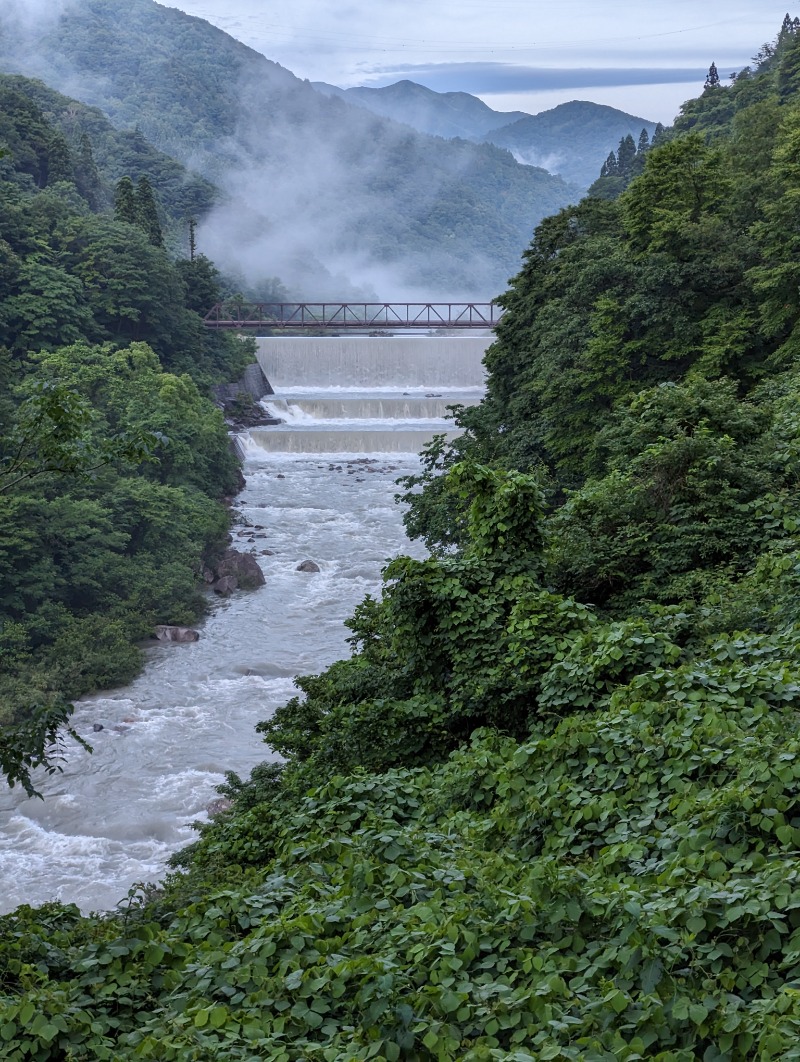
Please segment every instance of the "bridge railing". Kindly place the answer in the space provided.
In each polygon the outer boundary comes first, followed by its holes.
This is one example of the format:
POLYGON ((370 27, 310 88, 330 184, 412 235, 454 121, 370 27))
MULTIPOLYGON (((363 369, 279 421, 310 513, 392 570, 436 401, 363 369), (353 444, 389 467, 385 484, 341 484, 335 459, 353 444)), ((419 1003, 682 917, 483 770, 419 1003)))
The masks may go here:
POLYGON ((405 303, 350 302, 274 303, 226 301, 214 305, 202 319, 208 327, 236 329, 262 327, 273 329, 388 330, 399 329, 492 329, 502 316, 502 308, 492 302, 405 303))

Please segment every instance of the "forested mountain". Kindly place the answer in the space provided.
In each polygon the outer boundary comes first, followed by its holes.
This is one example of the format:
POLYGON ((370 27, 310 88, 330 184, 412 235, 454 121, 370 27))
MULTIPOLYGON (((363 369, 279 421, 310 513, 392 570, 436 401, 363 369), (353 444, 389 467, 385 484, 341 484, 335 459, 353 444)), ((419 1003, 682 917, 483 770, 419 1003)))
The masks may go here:
POLYGON ((409 80, 403 80, 381 88, 359 87, 344 89, 321 82, 311 82, 314 88, 326 95, 335 96, 362 106, 373 112, 411 126, 421 132, 445 138, 458 137, 471 140, 482 140, 489 132, 530 116, 522 112, 497 112, 478 98, 466 92, 437 92, 409 80))
POLYGON ((388 568, 381 601, 366 600, 351 621, 353 657, 300 682, 303 693, 259 729, 285 760, 228 782, 231 809, 205 828, 161 890, 143 890, 120 917, 82 918, 73 907, 26 908, 0 922, 0 1049, 8 1059, 436 1060, 440 1062, 643 1059, 745 1062, 796 1058, 800 1034, 800 625, 800 416, 800 263, 797 220, 800 156, 800 21, 787 18, 779 35, 729 87, 714 85, 685 107, 669 139, 648 153, 642 173, 615 199, 588 198, 542 223, 504 300, 507 311, 490 352, 488 400, 461 413, 465 437, 431 446, 422 494, 412 492, 409 526, 434 549, 428 560, 399 559, 388 568))
POLYGON ((115 185, 125 175, 135 182, 144 176, 157 188, 160 217, 169 242, 182 251, 188 249, 187 219, 203 219, 223 197, 215 186, 151 144, 137 128, 118 130, 100 110, 60 94, 41 81, 12 75, 0 75, 1 108, 0 113, 0 137, 12 153, 15 170, 27 170, 39 188, 54 183, 61 177, 73 178, 85 202, 96 211, 113 207, 115 185), (32 161, 31 150, 38 159, 51 138, 58 138, 68 152, 62 173, 49 173, 48 168, 32 161), (32 145, 29 126, 18 129, 19 107, 47 117, 37 145, 32 145))
POLYGON ((413 286, 425 294, 491 295, 504 286, 537 221, 576 197, 572 187, 543 170, 519 164, 504 148, 428 137, 342 101, 321 96, 311 85, 202 21, 148 0, 130 0, 121 19, 114 0, 78 0, 31 29, 0 10, 0 66, 44 79, 51 85, 102 109, 118 128, 138 128, 151 143, 222 187, 230 197, 198 231, 201 248, 223 266, 249 267, 251 273, 278 275, 296 294, 340 296, 355 283, 378 284, 394 297, 413 286))
POLYGON ((543 168, 584 190, 596 179, 603 162, 625 137, 631 136, 636 145, 644 128, 651 137, 657 124, 610 107, 586 101, 572 101, 535 115, 518 112, 496 112, 476 97, 462 92, 438 93, 407 80, 382 88, 355 87, 344 90, 322 83, 312 83, 322 93, 357 103, 371 111, 407 124, 420 131, 438 136, 490 142, 510 150, 520 162, 543 168))
POLYGON ((652 137, 657 123, 625 113, 614 108, 585 101, 572 101, 535 115, 528 115, 506 126, 487 133, 484 139, 510 150, 522 162, 543 167, 585 190, 597 176, 603 162, 611 151, 616 149, 620 140, 630 135, 637 144, 643 129, 652 137))
POLYGON ((49 740, 70 713, 69 699, 90 689, 125 682, 138 670, 141 655, 135 644, 158 623, 187 622, 203 609, 197 582, 202 563, 225 546, 229 519, 219 499, 237 489, 239 475, 221 414, 206 397, 210 384, 235 377, 253 356, 249 345, 205 329, 197 312, 220 296, 215 268, 202 256, 174 261, 164 247, 164 232, 185 239, 184 210, 201 212, 213 203, 214 189, 135 135, 115 131, 102 116, 21 77, 0 77, 0 618, 0 769, 29 786, 29 768, 47 757, 49 740))

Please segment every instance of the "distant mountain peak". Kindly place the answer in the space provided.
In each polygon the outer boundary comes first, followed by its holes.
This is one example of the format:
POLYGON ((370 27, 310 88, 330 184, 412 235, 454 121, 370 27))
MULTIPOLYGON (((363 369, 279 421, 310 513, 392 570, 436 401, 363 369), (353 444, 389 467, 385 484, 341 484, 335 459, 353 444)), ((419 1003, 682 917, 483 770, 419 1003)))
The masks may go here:
POLYGON ((348 102, 435 136, 490 142, 510 150, 518 161, 559 175, 578 188, 585 189, 597 178, 603 162, 624 136, 631 134, 636 140, 644 127, 651 136, 657 123, 608 106, 583 100, 569 101, 537 114, 495 111, 477 97, 463 91, 440 93, 408 79, 378 88, 366 86, 344 89, 318 82, 312 86, 327 96, 338 96, 348 102))

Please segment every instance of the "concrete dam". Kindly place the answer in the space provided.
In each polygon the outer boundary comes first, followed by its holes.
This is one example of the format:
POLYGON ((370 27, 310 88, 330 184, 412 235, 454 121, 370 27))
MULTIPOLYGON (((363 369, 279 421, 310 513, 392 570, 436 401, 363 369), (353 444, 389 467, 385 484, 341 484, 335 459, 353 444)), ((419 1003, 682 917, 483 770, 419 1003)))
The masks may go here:
POLYGON ((251 430, 248 445, 270 452, 305 453, 417 453, 435 434, 458 434, 448 413, 448 405, 471 405, 480 401, 484 391, 483 357, 494 336, 489 333, 475 336, 413 336, 267 337, 258 339, 258 361, 275 394, 264 401, 271 413, 283 422, 277 427, 251 430))
POLYGON ((336 337, 258 337, 257 357, 263 371, 276 392, 297 387, 388 388, 404 391, 414 388, 482 388, 484 381, 483 356, 495 337, 488 333, 482 335, 456 336, 406 336, 378 337, 353 335, 336 337))

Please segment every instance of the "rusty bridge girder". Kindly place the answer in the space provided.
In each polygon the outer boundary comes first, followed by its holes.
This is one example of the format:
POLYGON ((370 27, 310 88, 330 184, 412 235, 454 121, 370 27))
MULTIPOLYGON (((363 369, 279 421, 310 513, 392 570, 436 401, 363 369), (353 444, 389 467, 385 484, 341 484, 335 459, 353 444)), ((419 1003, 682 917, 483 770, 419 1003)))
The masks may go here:
POLYGON ((264 327, 278 330, 324 329, 334 331, 429 329, 492 329, 503 314, 502 308, 492 302, 407 303, 348 302, 266 303, 228 301, 214 305, 202 319, 209 328, 236 329, 264 327))

